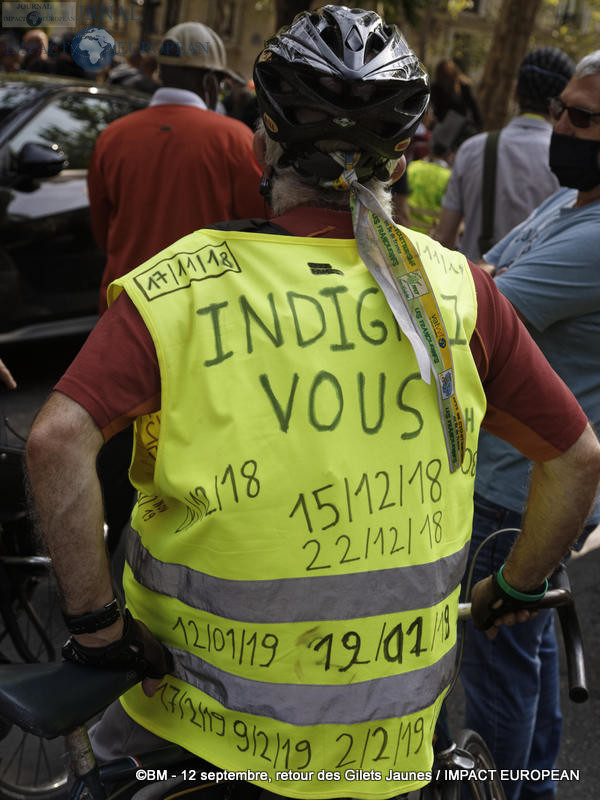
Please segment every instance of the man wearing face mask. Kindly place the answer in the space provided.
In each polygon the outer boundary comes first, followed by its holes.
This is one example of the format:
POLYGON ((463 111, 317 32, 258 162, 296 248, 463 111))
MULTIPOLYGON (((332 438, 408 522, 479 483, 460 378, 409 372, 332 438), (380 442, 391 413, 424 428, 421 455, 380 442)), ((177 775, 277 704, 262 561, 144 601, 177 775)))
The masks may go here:
MULTIPOLYGON (((575 394, 593 424, 600 424, 600 272, 597 265, 600 242, 600 49, 581 59, 570 82, 549 105, 555 124, 550 147, 550 166, 562 186, 517 227, 485 254, 484 259, 498 273, 497 286, 513 305, 550 363, 575 394)), ((484 736, 500 769, 552 769, 559 749, 561 728, 556 641, 551 612, 545 611, 522 626, 504 627, 493 641, 469 627, 462 672, 466 695, 466 724, 484 736)), ((520 528, 530 463, 511 446, 483 431, 479 439, 474 525, 470 556, 486 535, 497 528, 520 528)), ((533 783, 515 780, 505 783, 507 800, 547 800, 555 797, 556 784, 549 779, 533 783)), ((502 564, 515 537, 504 533, 484 549, 477 561, 474 580, 502 564)), ((588 521, 588 531, 600 521, 598 498, 588 521)))
POLYGON ((212 112, 217 102, 220 81, 226 76, 240 79, 227 68, 225 48, 220 38, 212 29, 198 22, 184 22, 169 30, 162 40, 158 57, 162 87, 155 92, 147 109, 122 117, 107 127, 99 137, 89 166, 88 181, 92 226, 98 245, 108 255, 100 295, 100 314, 106 310, 106 291, 108 284, 182 236, 217 221, 264 216, 264 202, 259 194, 260 172, 252 150, 252 132, 240 122, 212 112))

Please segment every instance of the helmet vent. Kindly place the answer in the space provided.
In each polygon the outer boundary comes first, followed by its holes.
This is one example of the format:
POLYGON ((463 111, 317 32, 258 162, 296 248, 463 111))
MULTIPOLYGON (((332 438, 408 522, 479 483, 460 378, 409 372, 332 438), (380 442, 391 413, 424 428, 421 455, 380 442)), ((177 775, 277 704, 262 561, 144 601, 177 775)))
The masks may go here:
POLYGON ((385 25, 376 13, 340 6, 328 5, 316 11, 300 13, 292 23, 267 42, 266 57, 259 57, 253 70, 259 107, 278 125, 275 139, 291 152, 311 153, 318 149, 317 142, 344 140, 350 150, 359 151, 366 157, 384 162, 399 158, 398 146, 411 136, 425 110, 429 93, 428 79, 418 61, 395 26, 385 25))
POLYGON ((384 48, 386 43, 378 32, 370 34, 367 40, 365 48, 365 63, 369 62, 379 54, 384 48))
POLYGON ((333 27, 329 27, 319 31, 321 37, 325 44, 330 48, 332 52, 339 56, 342 54, 342 40, 338 29, 333 27))
POLYGON ((357 26, 353 26, 350 32, 346 38, 345 44, 347 48, 354 52, 358 52, 363 46, 363 41, 361 36, 356 27, 357 26))

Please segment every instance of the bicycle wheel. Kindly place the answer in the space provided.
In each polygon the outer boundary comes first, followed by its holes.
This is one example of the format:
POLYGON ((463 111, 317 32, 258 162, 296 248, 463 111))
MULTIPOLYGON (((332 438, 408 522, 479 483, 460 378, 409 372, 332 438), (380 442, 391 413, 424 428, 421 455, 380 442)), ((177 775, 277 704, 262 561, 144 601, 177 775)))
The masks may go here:
MULTIPOLYGON (((0 798, 15 800, 57 800, 66 795, 68 774, 63 739, 46 740, 23 731, 15 726, 0 726, 0 798)), ((60 647, 68 636, 60 611, 58 592, 52 577, 46 570, 37 567, 25 576, 11 606, 12 612, 11 628, 17 626, 22 641, 17 643, 3 622, 0 628, 1 659, 6 662, 13 663, 23 660, 18 654, 24 645, 35 660, 46 661, 59 657, 60 647)), ((21 571, 26 572, 26 568, 22 566, 21 571)))
POLYGON ((470 780, 463 782, 456 796, 458 800, 505 800, 505 795, 494 760, 485 742, 480 735, 470 729, 466 729, 461 731, 457 739, 457 748, 466 751, 472 758, 475 763, 474 770, 477 776, 470 780))

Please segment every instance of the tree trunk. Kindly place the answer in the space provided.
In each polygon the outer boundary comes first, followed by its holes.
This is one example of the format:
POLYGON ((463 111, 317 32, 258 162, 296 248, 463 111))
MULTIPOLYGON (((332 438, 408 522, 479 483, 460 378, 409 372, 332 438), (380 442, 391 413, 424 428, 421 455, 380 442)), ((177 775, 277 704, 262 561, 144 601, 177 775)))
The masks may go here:
POLYGON ((279 30, 281 27, 289 25, 297 14, 305 10, 309 10, 309 0, 275 0, 276 20, 276 30, 279 30))
POLYGON ((519 66, 526 52, 528 43, 534 28, 536 16, 542 0, 503 0, 495 26, 489 55, 485 67, 478 95, 479 102, 486 131, 502 127, 507 121, 508 108, 512 92, 513 83, 517 75, 519 66))

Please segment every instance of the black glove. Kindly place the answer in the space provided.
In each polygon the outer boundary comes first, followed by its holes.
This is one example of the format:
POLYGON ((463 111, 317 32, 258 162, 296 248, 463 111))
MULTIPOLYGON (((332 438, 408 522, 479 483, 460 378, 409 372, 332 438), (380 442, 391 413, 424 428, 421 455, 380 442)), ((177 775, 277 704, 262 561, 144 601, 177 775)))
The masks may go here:
POLYGON ((106 646, 100 647, 85 647, 71 637, 62 648, 63 659, 79 664, 110 669, 121 669, 134 670, 140 679, 147 677, 160 678, 174 667, 171 654, 161 642, 157 640, 144 623, 133 618, 128 610, 124 612, 124 628, 122 638, 106 646))
POLYGON ((544 594, 548 586, 547 582, 535 592, 531 592, 531 599, 525 599, 528 593, 514 592, 520 596, 518 600, 503 589, 498 580, 498 573, 494 574, 479 582, 473 587, 471 615, 474 626, 479 630, 486 630, 490 628, 496 619, 510 613, 515 613, 521 610, 535 610, 539 608, 539 601, 544 594))

